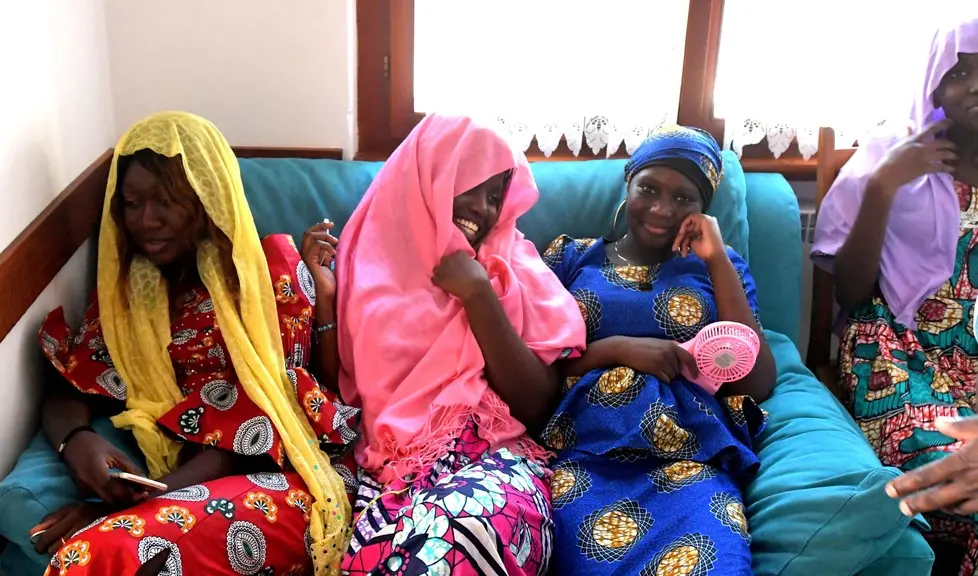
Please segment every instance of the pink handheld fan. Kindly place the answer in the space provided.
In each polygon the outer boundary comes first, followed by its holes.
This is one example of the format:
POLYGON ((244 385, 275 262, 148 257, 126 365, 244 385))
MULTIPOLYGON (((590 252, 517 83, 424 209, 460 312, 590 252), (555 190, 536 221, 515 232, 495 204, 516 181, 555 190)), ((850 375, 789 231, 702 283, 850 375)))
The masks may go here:
POLYGON ((683 374, 690 380, 703 388, 711 394, 715 394, 722 384, 738 380, 746 376, 753 368, 760 350, 760 341, 756 333, 746 325, 737 322, 721 321, 706 326, 692 339, 679 345, 692 354, 695 359, 700 375, 696 378, 689 378, 688 374, 683 374))

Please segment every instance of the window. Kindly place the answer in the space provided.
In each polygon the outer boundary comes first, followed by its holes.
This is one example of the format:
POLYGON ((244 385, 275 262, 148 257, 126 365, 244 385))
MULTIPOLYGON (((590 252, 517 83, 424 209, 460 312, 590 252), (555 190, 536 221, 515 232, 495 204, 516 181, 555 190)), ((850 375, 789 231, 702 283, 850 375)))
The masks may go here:
POLYGON ((651 2, 647 0, 497 0, 493 2, 460 2, 456 0, 414 0, 414 63, 413 94, 414 112, 460 113, 496 123, 520 149, 528 149, 534 136, 539 150, 549 157, 563 138, 575 156, 584 147, 594 153, 614 154, 624 144, 628 152, 634 151, 652 129, 664 123, 675 123, 677 116, 689 1, 651 2))
POLYGON ((625 156, 655 127, 667 121, 703 127, 722 139, 722 125, 711 120, 712 91, 722 0, 671 0, 662 3, 645 0, 531 0, 497 0, 490 2, 431 0, 358 0, 358 158, 384 159, 428 111, 464 113, 497 122, 529 156, 591 157, 595 154, 625 156))
POLYGON ((974 0, 935 0, 942 9, 921 12, 915 2, 896 3, 885 0, 826 0, 820 3, 773 0, 493 0, 358 0, 358 88, 359 158, 386 158, 427 111, 464 113, 497 122, 531 158, 607 155, 626 156, 651 128, 667 121, 703 128, 744 156, 744 168, 780 172, 794 178, 814 178, 819 126, 835 127, 838 145, 846 147, 905 106, 914 76, 907 71, 923 56, 938 15, 947 16, 951 8, 972 9, 974 0))
POLYGON ((974 10, 974 0, 933 0, 940 9, 922 10, 919 2, 894 2, 890 0, 824 0, 820 2, 785 2, 781 0, 732 0, 725 3, 714 99, 716 115, 725 119, 727 145, 740 152, 742 148, 765 140, 776 158, 785 152, 795 137, 801 154, 807 158, 816 153, 819 126, 833 127, 838 145, 848 148, 862 136, 873 131, 888 120, 902 122, 908 118, 910 102, 918 85, 932 35, 939 23, 955 20, 955 10, 974 10))

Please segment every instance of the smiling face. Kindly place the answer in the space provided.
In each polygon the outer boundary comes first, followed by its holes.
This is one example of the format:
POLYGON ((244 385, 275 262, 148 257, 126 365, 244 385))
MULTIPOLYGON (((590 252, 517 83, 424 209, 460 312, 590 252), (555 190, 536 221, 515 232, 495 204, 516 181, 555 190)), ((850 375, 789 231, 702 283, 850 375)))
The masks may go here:
POLYGON ((125 229, 132 250, 142 253, 154 264, 160 267, 172 264, 195 252, 197 242, 206 230, 206 219, 203 209, 187 181, 180 160, 161 158, 148 159, 146 155, 130 159, 125 171, 115 199, 117 203, 117 219, 125 229))
POLYGON ((477 186, 455 197, 453 204, 453 221, 473 247, 478 247, 487 236, 498 221, 511 177, 511 171, 506 171, 491 177, 477 186))
POLYGON ((664 166, 650 166, 639 171, 629 180, 626 209, 630 234, 638 245, 646 249, 658 251, 670 248, 678 233, 682 223, 689 215, 703 212, 703 202, 701 194, 694 182, 678 171, 664 166))
POLYGON ((973 132, 978 132, 978 53, 961 53, 956 64, 943 78, 935 96, 936 104, 943 108, 945 115, 959 125, 973 132))

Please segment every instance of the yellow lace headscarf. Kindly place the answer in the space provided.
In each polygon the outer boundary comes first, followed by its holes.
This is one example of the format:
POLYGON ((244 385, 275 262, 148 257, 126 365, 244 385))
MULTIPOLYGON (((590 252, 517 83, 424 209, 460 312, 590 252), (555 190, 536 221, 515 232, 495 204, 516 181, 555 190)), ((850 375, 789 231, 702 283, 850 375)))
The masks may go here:
POLYGON ((274 296, 268 268, 254 221, 245 197, 237 160, 221 133, 210 122, 188 113, 166 112, 151 116, 135 124, 117 143, 109 174, 100 230, 98 264, 98 294, 102 329, 110 355, 127 388, 127 410, 112 419, 114 426, 132 430, 154 479, 176 468, 180 445, 163 434, 154 422, 182 399, 168 351, 171 335, 167 289, 159 269, 143 256, 136 256, 131 263, 128 283, 120 281, 121 268, 117 244, 120 232, 111 214, 112 198, 116 192, 119 158, 146 149, 170 158, 180 156, 187 177, 211 220, 232 242, 232 254, 240 288, 236 300, 228 286, 217 247, 208 240, 198 245, 197 268, 214 304, 216 317, 243 390, 272 421, 293 467, 302 476, 315 500, 311 515, 312 553, 316 576, 337 574, 350 537, 350 509, 342 480, 330 465, 328 457, 319 450, 315 433, 294 396, 287 377, 274 296))

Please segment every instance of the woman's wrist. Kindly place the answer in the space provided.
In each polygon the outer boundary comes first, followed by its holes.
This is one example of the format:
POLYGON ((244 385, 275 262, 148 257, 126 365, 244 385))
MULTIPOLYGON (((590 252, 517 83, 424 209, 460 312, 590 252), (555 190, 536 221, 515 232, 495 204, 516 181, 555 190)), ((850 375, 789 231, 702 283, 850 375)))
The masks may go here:
POLYGON ((899 186, 895 186, 889 183, 885 175, 877 172, 868 179, 864 196, 864 200, 871 200, 877 208, 883 208, 884 206, 888 209, 891 202, 895 195, 895 193, 899 186))
POLYGON ((335 311, 330 307, 329 309, 321 312, 317 309, 315 316, 315 323, 318 325, 336 324, 336 318, 335 311))
POLYGON ((73 428, 66 433, 59 444, 56 448, 59 455, 63 458, 68 451, 70 446, 77 445, 79 438, 89 435, 98 435, 97 432, 88 425, 80 425, 73 428))
POLYGON ((733 265, 727 253, 726 249, 718 251, 705 261, 708 271, 712 275, 714 270, 727 265, 733 265))
POLYGON ((491 284, 488 280, 480 282, 470 291, 463 297, 460 298, 464 306, 469 307, 467 306, 477 305, 482 302, 485 302, 487 298, 493 299, 497 298, 491 284))
POLYGON ((335 295, 331 293, 323 293, 317 290, 316 303, 314 311, 315 321, 319 324, 327 324, 334 323, 336 318, 335 307, 335 295))
POLYGON ((606 349, 605 353, 610 361, 608 365, 615 366, 628 366, 633 363, 631 354, 633 349, 632 344, 635 338, 631 337, 617 335, 611 336, 600 341, 606 349))

